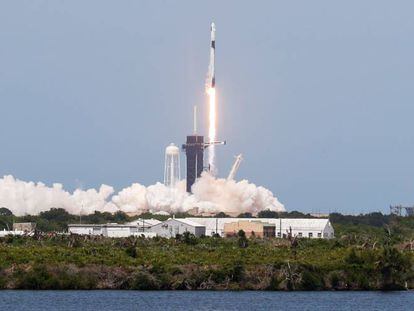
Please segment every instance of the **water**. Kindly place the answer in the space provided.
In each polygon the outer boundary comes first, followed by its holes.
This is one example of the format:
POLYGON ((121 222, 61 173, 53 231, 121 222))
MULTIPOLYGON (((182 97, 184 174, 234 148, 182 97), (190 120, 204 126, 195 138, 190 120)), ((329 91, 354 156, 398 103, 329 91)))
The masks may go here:
POLYGON ((379 292, 255 292, 247 291, 235 292, 201 291, 117 291, 104 290, 100 291, 0 291, 0 310, 74 310, 78 311, 91 310, 97 311, 112 310, 253 310, 336 310, 414 310, 414 292, 391 292, 387 293, 379 292))

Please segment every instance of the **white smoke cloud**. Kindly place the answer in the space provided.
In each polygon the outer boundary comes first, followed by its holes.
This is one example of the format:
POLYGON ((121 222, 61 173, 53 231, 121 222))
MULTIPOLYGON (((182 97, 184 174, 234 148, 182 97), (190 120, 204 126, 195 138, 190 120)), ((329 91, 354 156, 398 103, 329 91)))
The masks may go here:
POLYGON ((163 211, 172 213, 188 211, 196 207, 203 213, 214 213, 223 212, 235 215, 246 212, 256 213, 262 210, 285 211, 284 207, 270 191, 262 187, 258 187, 246 180, 238 182, 214 177, 207 173, 203 174, 193 186, 193 194, 189 195, 185 190, 185 181, 180 181, 175 189, 171 189, 160 183, 146 187, 140 184, 135 183, 114 195, 114 190, 111 186, 103 185, 98 190, 94 189, 82 190, 78 189, 71 193, 64 190, 62 184, 53 184, 51 188, 42 183, 27 182, 16 179, 9 175, 0 179, 0 207, 5 207, 9 209, 16 215, 36 214, 54 207, 66 209, 70 214, 89 214, 95 211, 102 211, 114 212, 119 210, 129 213, 140 213, 145 211, 158 212, 163 211))
POLYGON ((16 179, 12 176, 8 175, 0 179, 0 207, 5 207, 12 211, 16 216, 29 215, 34 215, 52 208, 63 208, 72 214, 87 214, 92 213, 96 210, 101 211, 115 212, 119 209, 114 203, 109 200, 114 191, 112 187, 103 184, 98 191, 94 189, 83 190, 77 189, 72 194, 64 190, 62 184, 56 183, 49 187, 42 183, 27 182, 16 179))
POLYGON ((207 173, 203 173, 202 178, 194 185, 192 190, 195 198, 197 199, 200 212, 208 213, 212 211, 217 212, 222 211, 229 214, 237 215, 241 213, 248 212, 255 214, 260 211, 268 209, 274 211, 285 211, 284 207, 273 195, 270 191, 262 187, 259 187, 245 180, 237 182, 233 180, 221 179, 217 179, 207 173))
POLYGON ((113 196, 112 199, 113 203, 117 206, 121 206, 123 211, 127 213, 140 213, 146 211, 148 207, 146 196, 147 191, 146 187, 142 185, 134 182, 131 186, 121 190, 118 194, 113 196))

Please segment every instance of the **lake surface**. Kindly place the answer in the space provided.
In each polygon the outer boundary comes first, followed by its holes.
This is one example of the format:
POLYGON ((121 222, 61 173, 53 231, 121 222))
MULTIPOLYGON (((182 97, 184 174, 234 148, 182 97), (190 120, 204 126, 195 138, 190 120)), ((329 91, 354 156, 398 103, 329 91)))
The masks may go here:
POLYGON ((201 291, 119 291, 103 290, 101 291, 0 291, 0 310, 74 310, 78 311, 89 310, 99 311, 110 310, 287 310, 291 311, 300 310, 414 310, 414 292, 288 292, 259 292, 245 291, 235 292, 201 291))

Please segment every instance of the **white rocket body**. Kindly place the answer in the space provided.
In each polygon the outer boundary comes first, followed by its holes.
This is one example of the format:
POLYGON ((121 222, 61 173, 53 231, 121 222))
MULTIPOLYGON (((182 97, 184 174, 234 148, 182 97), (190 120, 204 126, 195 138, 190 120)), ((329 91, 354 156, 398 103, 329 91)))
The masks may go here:
POLYGON ((215 88, 215 31, 216 31, 214 22, 211 25, 211 42, 210 55, 209 74, 209 87, 214 88, 215 88))

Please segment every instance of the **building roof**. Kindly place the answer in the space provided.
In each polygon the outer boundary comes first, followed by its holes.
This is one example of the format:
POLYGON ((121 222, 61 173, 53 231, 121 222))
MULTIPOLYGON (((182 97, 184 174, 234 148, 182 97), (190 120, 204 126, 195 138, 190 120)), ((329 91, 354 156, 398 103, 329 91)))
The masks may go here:
POLYGON ((295 218, 291 219, 283 219, 282 217, 282 225, 285 229, 288 226, 292 227, 292 229, 307 229, 311 230, 312 229, 317 230, 325 228, 329 223, 330 226, 330 222, 329 219, 325 218, 311 219, 304 218, 296 219, 295 218))
POLYGON ((198 222, 192 220, 188 218, 171 218, 167 220, 175 220, 182 223, 195 227, 205 227, 205 225, 198 222))
POLYGON ((244 223, 249 223, 260 224, 264 226, 270 226, 274 227, 276 225, 273 223, 271 223, 251 218, 245 218, 242 220, 238 220, 230 222, 226 222, 225 224, 230 224, 239 223, 237 224, 244 223))
POLYGON ((316 230, 320 230, 324 229, 327 225, 331 225, 329 219, 325 218, 285 218, 211 218, 191 217, 185 219, 205 225, 207 229, 215 231, 216 226, 218 230, 222 230, 225 223, 228 223, 242 221, 259 221, 265 223, 273 224, 279 227, 281 222, 283 229, 291 227, 292 230, 299 229, 316 230))
POLYGON ((112 223, 109 223, 105 224, 68 224, 68 227, 76 227, 80 228, 84 227, 88 228, 97 227, 136 227, 135 225, 123 224, 112 223))
POLYGON ((150 227, 156 225, 162 222, 156 219, 150 218, 152 219, 144 219, 140 218, 128 223, 125 223, 128 225, 141 226, 141 228, 144 222, 144 226, 150 227))

